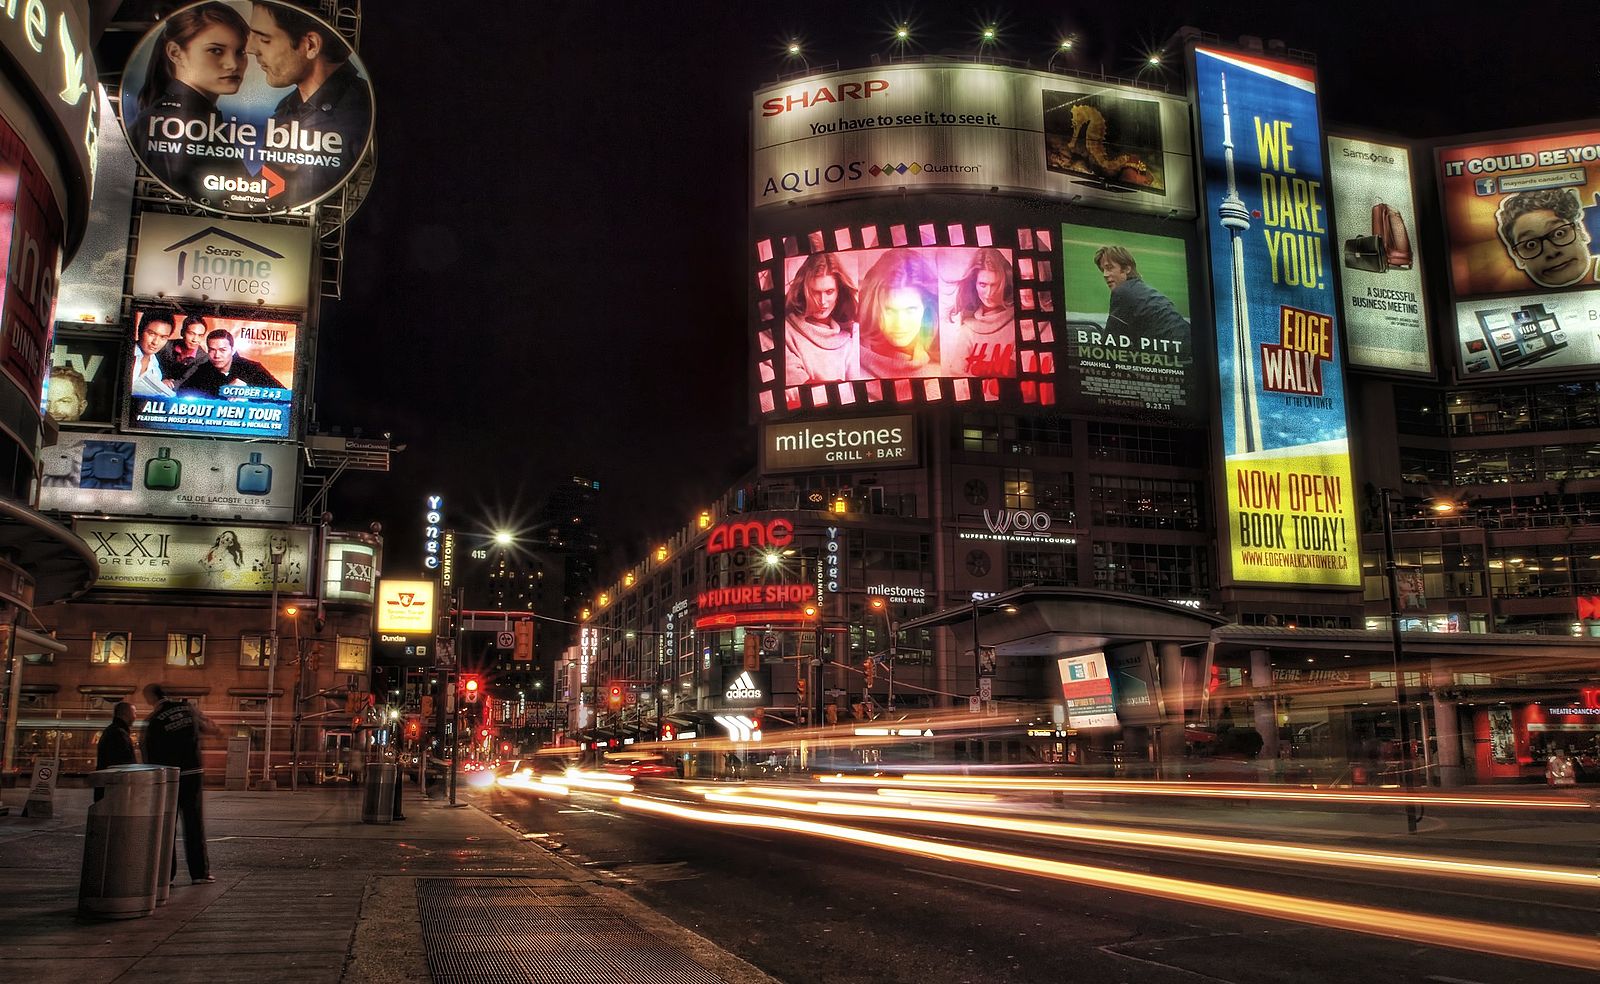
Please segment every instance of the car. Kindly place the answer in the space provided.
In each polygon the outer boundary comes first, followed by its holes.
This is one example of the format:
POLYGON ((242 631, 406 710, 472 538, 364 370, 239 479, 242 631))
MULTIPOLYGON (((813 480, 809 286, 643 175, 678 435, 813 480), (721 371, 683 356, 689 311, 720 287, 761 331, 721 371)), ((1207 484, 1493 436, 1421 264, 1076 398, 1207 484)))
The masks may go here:
POLYGON ((660 755, 644 753, 634 753, 608 754, 603 764, 604 771, 636 778, 659 777, 674 777, 678 774, 675 766, 669 763, 660 755))

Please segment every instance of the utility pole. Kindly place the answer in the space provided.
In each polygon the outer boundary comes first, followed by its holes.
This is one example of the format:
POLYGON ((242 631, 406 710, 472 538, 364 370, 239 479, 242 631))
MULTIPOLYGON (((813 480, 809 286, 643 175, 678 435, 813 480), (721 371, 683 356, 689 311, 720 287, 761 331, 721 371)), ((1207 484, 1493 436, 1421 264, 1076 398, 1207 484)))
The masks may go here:
MULTIPOLYGON (((1407 700, 1403 664, 1403 646, 1396 556, 1391 511, 1391 489, 1383 487, 1380 491, 1381 500, 1384 555, 1390 602, 1391 652, 1396 691, 1397 729, 1402 790, 1408 795, 1411 791, 1412 784, 1409 733, 1407 721, 1407 700)), ((1404 806, 1408 833, 1416 834, 1420 818, 1415 805, 1408 797, 1404 806)))

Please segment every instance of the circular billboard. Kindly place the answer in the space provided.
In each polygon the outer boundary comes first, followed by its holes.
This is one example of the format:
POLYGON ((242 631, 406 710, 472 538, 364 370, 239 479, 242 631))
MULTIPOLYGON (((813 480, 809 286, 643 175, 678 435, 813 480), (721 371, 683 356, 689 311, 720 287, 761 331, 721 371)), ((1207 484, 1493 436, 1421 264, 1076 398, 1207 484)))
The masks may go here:
POLYGON ((356 170, 373 137, 373 103, 370 78, 350 46, 332 26, 295 6, 276 0, 213 0, 183 7, 157 23, 133 51, 123 76, 121 116, 131 149, 147 171, 169 191, 202 208, 231 215, 271 215, 314 204, 338 190, 356 170))

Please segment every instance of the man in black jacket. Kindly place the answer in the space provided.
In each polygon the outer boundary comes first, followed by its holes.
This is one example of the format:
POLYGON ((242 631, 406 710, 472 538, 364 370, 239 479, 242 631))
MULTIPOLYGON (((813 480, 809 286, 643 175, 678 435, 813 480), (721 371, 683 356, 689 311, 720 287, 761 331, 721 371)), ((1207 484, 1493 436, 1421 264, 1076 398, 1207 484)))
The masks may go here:
MULTIPOLYGON (((185 857, 192 882, 196 884, 215 881, 210 871, 204 830, 201 797, 203 778, 200 749, 201 733, 217 733, 218 729, 190 703, 168 697, 160 685, 151 683, 145 687, 145 697, 156 706, 147 719, 144 740, 144 756, 146 763, 173 767, 180 769, 178 807, 182 820, 185 857)), ((169 877, 176 879, 176 851, 169 877)))
POLYGON ((1138 340, 1132 343, 1139 351, 1167 355, 1177 365, 1187 366, 1193 359, 1189 349, 1191 338, 1190 325, 1167 297, 1143 280, 1131 253, 1122 245, 1100 247, 1093 259, 1111 292, 1106 330, 1138 340))
MULTIPOLYGON (((136 760, 131 730, 135 715, 134 704, 124 701, 115 705, 112 722, 101 732, 96 755, 96 771, 120 765, 135 764, 136 760)), ((98 802, 104 795, 104 788, 95 788, 94 801, 98 802)))
POLYGON ((215 329, 206 336, 207 359, 193 363, 176 385, 179 395, 195 394, 221 399, 223 387, 236 384, 266 388, 283 388, 283 384, 260 363, 236 354, 234 336, 227 329, 215 329))

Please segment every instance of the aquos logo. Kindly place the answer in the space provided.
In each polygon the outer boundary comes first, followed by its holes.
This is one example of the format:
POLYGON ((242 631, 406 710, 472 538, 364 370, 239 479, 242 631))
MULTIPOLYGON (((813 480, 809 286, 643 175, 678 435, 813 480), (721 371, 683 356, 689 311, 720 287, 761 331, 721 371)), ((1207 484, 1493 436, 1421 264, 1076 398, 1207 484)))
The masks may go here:
POLYGON ((1002 510, 993 514, 985 508, 983 515, 987 527, 991 533, 998 534, 1015 533, 1013 534, 1047 533, 1051 525, 1051 518, 1048 512, 1042 511, 1014 510, 1002 510))
POLYGON ((786 172, 781 175, 768 177, 763 186, 762 197, 785 191, 797 194, 824 186, 857 181, 862 178, 866 168, 865 161, 853 161, 846 163, 838 163, 786 172))
POLYGON ((259 178, 253 179, 211 174, 204 175, 202 183, 203 188, 208 191, 233 193, 237 195, 255 196, 267 201, 276 197, 284 191, 286 186, 284 179, 269 167, 263 166, 259 178))

